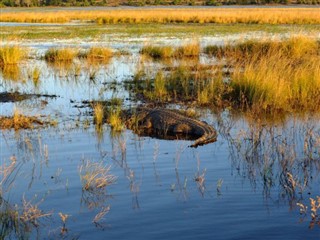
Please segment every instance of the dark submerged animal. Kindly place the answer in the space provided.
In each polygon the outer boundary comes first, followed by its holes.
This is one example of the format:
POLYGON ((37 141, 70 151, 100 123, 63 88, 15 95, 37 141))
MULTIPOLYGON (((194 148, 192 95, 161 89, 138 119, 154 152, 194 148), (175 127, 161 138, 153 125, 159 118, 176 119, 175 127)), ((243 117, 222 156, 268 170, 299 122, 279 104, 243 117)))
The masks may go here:
POLYGON ((213 142, 217 140, 217 133, 215 129, 211 126, 204 122, 194 119, 188 117, 175 111, 161 108, 157 108, 153 109, 151 108, 137 107, 135 111, 129 110, 126 115, 128 127, 139 132, 147 132, 151 135, 156 136, 183 135, 190 138, 191 137, 196 139, 194 143, 189 147, 196 147, 213 142))

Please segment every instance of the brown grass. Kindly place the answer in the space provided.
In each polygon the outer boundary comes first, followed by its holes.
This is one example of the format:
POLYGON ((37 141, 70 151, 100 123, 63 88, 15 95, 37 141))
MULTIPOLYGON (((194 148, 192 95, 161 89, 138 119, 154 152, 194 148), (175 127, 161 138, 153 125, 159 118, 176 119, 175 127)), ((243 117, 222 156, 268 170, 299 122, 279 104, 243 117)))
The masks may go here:
POLYGON ((15 110, 14 114, 12 117, 0 116, 0 129, 12 129, 16 130, 23 129, 32 129, 36 127, 42 126, 55 125, 55 121, 43 121, 38 118, 34 116, 26 116, 22 114, 17 110, 15 110))

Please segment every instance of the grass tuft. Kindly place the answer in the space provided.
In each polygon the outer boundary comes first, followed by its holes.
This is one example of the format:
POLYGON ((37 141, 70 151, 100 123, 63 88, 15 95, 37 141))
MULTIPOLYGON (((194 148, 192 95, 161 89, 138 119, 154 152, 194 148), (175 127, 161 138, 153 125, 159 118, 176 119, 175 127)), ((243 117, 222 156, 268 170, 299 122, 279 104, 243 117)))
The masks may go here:
POLYGON ((62 49, 55 48, 51 48, 47 50, 44 57, 46 61, 51 62, 72 62, 73 60, 77 55, 77 53, 74 49, 70 48, 60 48, 62 49))
POLYGON ((113 55, 113 53, 111 49, 103 47, 91 47, 87 52, 80 56, 94 62, 95 61, 108 62, 113 55))
POLYGON ((101 162, 92 162, 88 160, 84 161, 79 170, 80 174, 80 178, 82 183, 82 186, 83 190, 88 191, 93 191, 98 190, 115 183, 116 179, 115 175, 109 174, 111 166, 106 166, 101 162))
POLYGON ((12 46, 6 45, 8 46, 1 46, 0 49, 0 66, 15 65, 21 62, 21 60, 25 58, 26 54, 26 51, 20 47, 18 46, 12 46))

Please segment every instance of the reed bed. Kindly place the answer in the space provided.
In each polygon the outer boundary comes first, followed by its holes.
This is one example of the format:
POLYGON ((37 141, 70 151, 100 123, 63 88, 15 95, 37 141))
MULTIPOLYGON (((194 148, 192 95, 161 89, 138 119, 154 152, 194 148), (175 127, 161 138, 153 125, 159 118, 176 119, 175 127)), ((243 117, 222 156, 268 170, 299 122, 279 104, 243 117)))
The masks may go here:
POLYGON ((259 24, 320 24, 320 19, 319 10, 316 8, 257 8, 205 9, 169 9, 149 8, 147 9, 116 9, 112 10, 70 11, 44 12, 39 11, 29 12, 16 12, 2 13, 0 17, 0 21, 5 22, 22 22, 45 23, 63 23, 75 20, 94 22, 98 24, 107 24, 130 23, 134 24, 143 23, 197 23, 204 24, 209 23, 232 24, 236 23, 259 24))
POLYGON ((225 54, 233 56, 230 61, 235 61, 234 66, 234 70, 231 76, 230 86, 232 90, 230 96, 231 100, 250 107, 268 112, 275 111, 318 110, 320 105, 320 43, 313 40, 302 37, 296 37, 284 41, 271 43, 265 42, 253 44, 250 41, 247 48, 245 43, 233 47, 228 46, 229 50, 225 54))
POLYGON ((168 71, 161 69, 152 76, 143 75, 146 81, 135 81, 137 91, 149 100, 159 102, 171 102, 182 101, 186 103, 194 103, 198 105, 223 106, 233 106, 234 108, 249 109, 259 112, 274 113, 280 112, 311 111, 319 110, 320 102, 320 42, 303 36, 296 36, 282 41, 260 40, 252 40, 239 43, 231 43, 224 46, 208 46, 204 50, 222 62, 227 68, 218 65, 209 67, 200 64, 196 57, 192 58, 194 62, 188 62, 180 58, 178 66, 168 71))

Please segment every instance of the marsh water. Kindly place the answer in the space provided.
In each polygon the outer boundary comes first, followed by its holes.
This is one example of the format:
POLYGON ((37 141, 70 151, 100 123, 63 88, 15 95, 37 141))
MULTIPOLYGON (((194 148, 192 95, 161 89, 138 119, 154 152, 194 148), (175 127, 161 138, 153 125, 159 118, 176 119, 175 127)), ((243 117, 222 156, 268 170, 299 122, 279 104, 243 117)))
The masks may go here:
MULTIPOLYGON (((167 140, 137 136, 130 129, 115 134, 106 123, 99 132, 93 122, 92 110, 87 101, 109 100, 114 97, 123 99, 123 107, 128 108, 139 104, 125 85, 141 66, 152 71, 163 67, 162 63, 142 59, 139 50, 143 44, 140 40, 133 43, 113 42, 109 44, 115 52, 125 49, 126 54, 115 55, 108 63, 92 64, 78 59, 68 65, 54 65, 46 63, 41 57, 49 47, 61 45, 61 43, 42 42, 38 43, 20 43, 27 45, 33 53, 32 57, 19 65, 17 69, 3 69, 0 81, 0 92, 17 92, 25 94, 41 94, 22 101, 1 103, 1 115, 12 115, 15 108, 27 115, 35 115, 56 120, 56 126, 26 130, 2 130, 0 141, 2 166, 8 166, 14 158, 15 167, 2 186, 2 198, 13 207, 19 208, 24 200, 29 201, 50 216, 37 219, 37 224, 31 225, 24 232, 24 238, 37 239, 103 239, 107 238, 134 239, 319 239, 320 227, 310 214, 310 198, 316 199, 320 194, 320 130, 319 117, 315 114, 287 115, 278 119, 258 121, 244 113, 228 109, 218 112, 208 108, 194 107, 200 118, 218 130, 218 141, 196 148, 189 148, 191 140, 167 140), (110 167, 110 173, 116 177, 116 182, 99 191, 84 191, 80 177, 80 168, 87 161, 96 162, 110 167), (34 82, 28 75, 36 67, 41 69, 40 79, 34 82), (105 209, 109 210, 100 221, 94 221, 95 216, 105 209), (298 202, 308 206, 308 212, 301 214, 298 202), (64 225, 58 213, 70 215, 64 225)), ((15 239, 19 236, 15 230, 2 224, 3 239, 15 239)), ((86 49, 95 43, 68 43, 64 45, 86 49)), ((170 108, 186 108, 182 105, 170 104, 170 108)), ((199 61, 210 62, 207 56, 201 56, 199 61)), ((214 44, 219 44, 225 40, 216 37, 214 44)), ((159 43, 177 40, 162 38, 159 43)), ((202 44, 213 40, 203 38, 202 44)))

